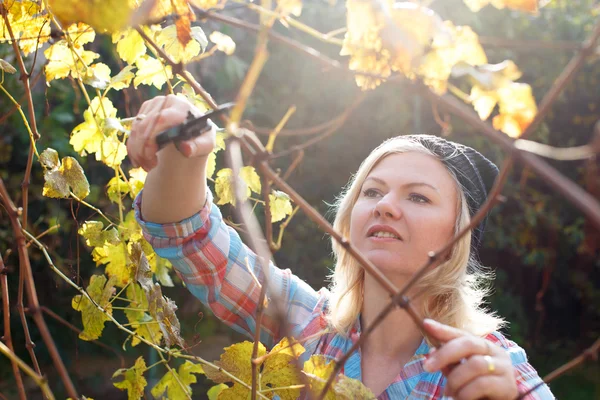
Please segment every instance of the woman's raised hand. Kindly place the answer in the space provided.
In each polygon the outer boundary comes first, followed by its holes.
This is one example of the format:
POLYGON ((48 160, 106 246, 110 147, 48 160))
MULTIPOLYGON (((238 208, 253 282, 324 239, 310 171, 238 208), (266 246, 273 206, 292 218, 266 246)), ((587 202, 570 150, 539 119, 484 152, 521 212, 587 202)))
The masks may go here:
POLYGON ((515 399, 518 395, 515 373, 509 354, 505 350, 483 338, 475 336, 459 329, 445 325, 427 318, 424 322, 425 331, 430 335, 445 344, 430 354, 424 364, 425 369, 430 372, 441 370, 446 377, 447 381, 445 395, 458 400, 472 400, 485 399, 494 400, 515 399))
MULTIPOLYGON (((172 95, 158 96, 143 103, 133 124, 127 144, 128 155, 135 166, 141 166, 144 170, 149 171, 158 165, 157 153, 158 149, 155 138, 160 133, 185 122, 189 112, 196 116, 202 116, 201 111, 183 97, 172 95)), ((179 151, 186 157, 207 157, 213 150, 216 143, 216 131, 213 124, 209 122, 211 127, 210 132, 203 133, 195 138, 179 143, 179 151)))

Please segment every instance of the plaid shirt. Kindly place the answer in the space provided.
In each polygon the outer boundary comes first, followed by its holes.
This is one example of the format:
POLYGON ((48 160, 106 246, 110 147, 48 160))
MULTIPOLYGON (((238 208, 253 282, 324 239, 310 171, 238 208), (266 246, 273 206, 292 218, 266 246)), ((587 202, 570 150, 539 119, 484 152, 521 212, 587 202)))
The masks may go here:
MULTIPOLYGON (((141 192, 134 202, 135 215, 144 235, 158 255, 169 260, 192 294, 212 310, 219 319, 236 330, 252 337, 256 327, 255 318, 260 289, 250 271, 262 282, 264 276, 253 252, 243 244, 237 232, 224 223, 219 208, 212 203, 212 195, 209 190, 206 205, 196 214, 178 223, 160 224, 143 221, 141 214, 141 192)), ((293 337, 302 340, 311 336, 304 344, 306 349, 305 357, 318 353, 332 360, 338 359, 351 348, 361 334, 359 319, 347 337, 333 332, 327 333, 327 323, 325 317, 329 292, 325 288, 316 291, 303 281, 291 273, 289 269, 282 270, 270 263, 270 283, 268 295, 275 293, 285 301, 287 317, 293 337)), ((449 399, 443 395, 446 380, 441 372, 429 373, 423 369, 423 362, 430 349, 424 339, 416 352, 385 391, 378 396, 378 400, 399 399, 449 399)), ((486 339, 508 351, 514 367, 519 392, 522 393, 542 381, 528 361, 524 350, 498 332, 487 334, 486 339)), ((261 332, 261 341, 270 348, 281 339, 281 332, 272 312, 274 307, 267 307, 263 316, 261 332)), ((344 365, 343 373, 348 377, 361 380, 361 366, 360 351, 355 351, 344 365)), ((547 386, 543 385, 527 396, 527 400, 545 400, 554 398, 547 386)))

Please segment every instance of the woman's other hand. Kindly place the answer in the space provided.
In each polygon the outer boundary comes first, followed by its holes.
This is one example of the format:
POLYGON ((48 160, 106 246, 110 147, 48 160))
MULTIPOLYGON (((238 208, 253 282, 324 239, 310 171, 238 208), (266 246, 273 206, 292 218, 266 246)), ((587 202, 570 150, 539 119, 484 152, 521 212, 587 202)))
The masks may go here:
MULTIPOLYGON (((172 95, 158 96, 143 103, 136 119, 133 123, 127 146, 128 155, 135 166, 140 166, 148 172, 158 164, 158 147, 155 139, 158 134, 166 130, 179 125, 185 122, 189 112, 196 116, 202 116, 201 111, 183 97, 172 95)), ((213 150, 216 143, 216 132, 214 128, 207 132, 202 134, 193 139, 179 143, 179 152, 188 158, 195 157, 207 157, 213 150)), ((214 126, 209 120, 209 125, 214 126)))
POLYGON ((505 350, 483 338, 475 336, 462 330, 445 325, 427 318, 424 323, 426 332, 444 344, 439 348, 430 353, 423 367, 430 372, 441 370, 446 377, 447 381, 445 395, 458 400, 468 400, 485 399, 494 400, 507 399, 511 400, 516 398, 518 394, 515 372, 509 355, 505 350))

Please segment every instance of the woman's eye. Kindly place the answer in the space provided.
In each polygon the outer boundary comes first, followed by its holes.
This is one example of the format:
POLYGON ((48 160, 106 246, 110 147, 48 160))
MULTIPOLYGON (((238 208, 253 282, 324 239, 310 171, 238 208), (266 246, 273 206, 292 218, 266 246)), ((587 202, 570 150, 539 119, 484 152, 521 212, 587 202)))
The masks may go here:
POLYGON ((430 201, 428 198, 422 195, 414 193, 413 193, 409 195, 409 199, 412 201, 419 203, 429 203, 430 201))
POLYGON ((366 197, 374 197, 378 195, 379 194, 376 190, 372 189, 367 189, 363 191, 363 195, 366 197))

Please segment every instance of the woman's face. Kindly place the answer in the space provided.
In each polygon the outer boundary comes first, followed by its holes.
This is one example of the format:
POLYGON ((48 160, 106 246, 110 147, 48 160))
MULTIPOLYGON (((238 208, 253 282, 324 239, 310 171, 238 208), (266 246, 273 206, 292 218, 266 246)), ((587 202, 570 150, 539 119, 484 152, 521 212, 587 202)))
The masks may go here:
POLYGON ((367 258, 390 277, 411 275, 428 260, 428 252, 438 250, 453 237, 456 218, 457 202, 457 190, 455 182, 441 162, 432 156, 415 152, 389 155, 379 161, 364 181, 361 192, 351 212, 350 238, 352 242, 367 258))

